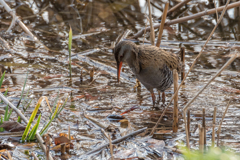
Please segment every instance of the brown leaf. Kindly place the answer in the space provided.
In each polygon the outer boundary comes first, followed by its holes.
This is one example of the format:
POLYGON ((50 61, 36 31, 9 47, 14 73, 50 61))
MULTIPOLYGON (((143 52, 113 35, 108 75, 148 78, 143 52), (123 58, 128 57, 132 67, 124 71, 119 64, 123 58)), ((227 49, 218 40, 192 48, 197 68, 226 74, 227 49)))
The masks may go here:
POLYGON ((57 137, 54 139, 55 145, 58 145, 64 143, 70 143, 70 141, 67 137, 63 136, 59 136, 61 137, 57 137))
POLYGON ((2 122, 4 123, 0 125, 0 127, 4 128, 5 130, 11 132, 15 132, 24 131, 26 127, 27 126, 24 126, 21 124, 17 122, 11 121, 4 121, 6 122, 2 122))

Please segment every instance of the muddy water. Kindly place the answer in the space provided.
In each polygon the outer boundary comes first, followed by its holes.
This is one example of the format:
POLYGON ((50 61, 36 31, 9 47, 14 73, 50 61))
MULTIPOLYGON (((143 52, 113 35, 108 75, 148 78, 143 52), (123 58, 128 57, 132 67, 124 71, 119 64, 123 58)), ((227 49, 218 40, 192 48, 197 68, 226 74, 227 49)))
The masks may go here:
MULTIPOLYGON (((124 70, 122 74, 121 83, 116 83, 116 64, 112 54, 111 45, 121 33, 128 29, 132 30, 130 37, 147 24, 145 0, 119 1, 64 1, 59 0, 55 1, 25 1, 21 2, 7 1, 11 8, 16 8, 17 14, 29 28, 50 51, 32 40, 17 24, 9 34, 5 32, 11 23, 12 17, 1 8, 0 19, 1 37, 7 41, 12 49, 12 53, 6 50, 2 44, 0 51, 0 64, 1 72, 6 71, 6 76, 1 92, 9 88, 8 99, 17 104, 28 71, 28 76, 25 93, 30 90, 26 100, 33 99, 30 107, 25 114, 29 117, 37 101, 42 96, 47 96, 52 105, 57 97, 63 101, 71 94, 71 97, 58 119, 52 125, 48 132, 54 136, 62 132, 68 133, 68 125, 76 139, 72 153, 72 158, 108 159, 110 155, 108 150, 104 150, 100 153, 88 156, 83 154, 101 144, 106 142, 98 126, 84 117, 83 112, 88 116, 92 116, 101 124, 105 126, 114 125, 118 129, 112 138, 118 138, 122 135, 144 127, 152 128, 165 107, 161 102, 153 108, 149 92, 142 86, 140 91, 134 90, 135 79, 127 65, 123 65, 124 70), (68 66, 68 36, 69 26, 73 28, 72 79, 70 81, 68 66), (117 115, 136 105, 137 109, 128 113, 124 116, 131 124, 127 129, 117 121, 107 116, 112 115, 117 115), (94 67, 94 82, 90 80, 90 72, 94 67)), ((236 59, 198 98, 191 106, 191 134, 190 143, 193 148, 197 148, 198 134, 197 125, 202 123, 201 115, 202 108, 206 108, 207 136, 207 143, 211 144, 211 132, 213 109, 217 106, 217 125, 220 120, 229 99, 233 98, 222 127, 221 142, 239 152, 240 139, 239 134, 239 98, 240 88, 239 59, 236 59)), ((184 106, 229 58, 228 55, 235 53, 240 45, 240 30, 239 9, 235 9, 228 12, 214 34, 212 39, 207 46, 179 93, 179 111, 181 112, 184 106)), ((172 26, 163 32, 161 47, 166 50, 177 53, 180 45, 186 48, 186 61, 185 70, 187 71, 204 44, 209 34, 216 23, 216 15, 211 15, 172 26)), ((139 157, 147 159, 153 159, 161 156, 170 158, 177 156, 172 154, 167 150, 158 151, 150 149, 141 141, 141 137, 116 145, 115 156, 120 158, 139 157), (123 150, 125 154, 121 154, 123 150)), ((170 15, 170 19, 186 16, 210 8, 212 4, 199 0, 190 3, 182 9, 170 15)), ((180 126, 178 134, 173 134, 165 141, 166 145, 173 147, 185 141, 185 132, 180 118, 180 126)), ((20 144, 13 152, 13 156, 17 156, 21 159, 29 157, 24 154, 24 150, 34 150, 41 156, 45 155, 36 145, 32 148, 20 144)), ((44 104, 41 109, 43 126, 49 115, 48 108, 44 104)), ((157 24, 157 18, 163 13, 153 6, 153 16, 155 24, 157 24)), ((165 117, 163 125, 158 126, 166 129, 171 129, 172 122, 165 117)), ((167 99, 167 105, 173 93, 172 87, 166 91, 167 99)), ((161 1, 151 1, 160 8, 165 7, 161 1)), ((145 45, 149 45, 149 34, 146 33, 145 45)), ((143 35, 136 42, 142 45, 143 35)), ((171 2, 169 6, 174 6, 177 2, 171 2)), ((52 151, 57 157, 61 153, 52 151)), ((216 6, 223 5, 219 0, 216 6)), ((16 120, 14 113, 11 120, 16 120)), ((173 112, 170 106, 169 113, 173 112)), ((2 141, 7 139, 3 136, 2 141)))

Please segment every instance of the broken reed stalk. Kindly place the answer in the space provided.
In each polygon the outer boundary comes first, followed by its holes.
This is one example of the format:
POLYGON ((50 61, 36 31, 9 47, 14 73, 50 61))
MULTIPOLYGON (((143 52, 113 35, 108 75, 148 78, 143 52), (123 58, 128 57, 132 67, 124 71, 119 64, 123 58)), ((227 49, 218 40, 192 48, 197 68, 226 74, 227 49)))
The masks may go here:
POLYGON ((149 18, 150 20, 149 19, 150 23, 150 29, 151 27, 150 32, 150 36, 151 44, 154 45, 155 41, 154 43, 155 39, 155 34, 153 26, 152 17, 151 8, 150 4, 150 0, 147 0, 148 2, 149 18))
POLYGON ((60 150, 62 156, 63 155, 64 155, 66 151, 66 144, 64 143, 62 144, 61 145, 61 152, 60 150))
POLYGON ((188 117, 187 122, 188 134, 189 136, 187 140, 189 143, 190 133, 190 125, 191 121, 190 116, 190 110, 188 110, 187 117, 188 117))
MULTIPOLYGON (((145 131, 147 128, 147 127, 140 129, 129 134, 125 136, 119 138, 112 141, 112 144, 116 144, 122 142, 124 140, 137 135, 138 134, 145 131)), ((87 152, 86 155, 88 155, 98 151, 108 146, 109 145, 109 141, 108 143, 102 145, 96 148, 91 151, 87 152)))
MULTIPOLYGON (((204 45, 201 50, 197 56, 194 60, 190 68, 183 79, 177 90, 178 92, 179 90, 184 83, 185 80, 190 72, 193 68, 195 64, 196 63, 198 58, 202 55, 203 51, 213 34, 217 27, 221 21, 223 17, 224 13, 225 14, 228 4, 231 1, 229 0, 228 0, 225 6, 224 10, 221 15, 218 22, 217 23, 210 34, 204 45)), ((160 122, 165 114, 165 113, 167 109, 171 104, 174 98, 177 94, 175 93, 172 97, 169 103, 165 108, 163 112, 158 120, 156 124, 153 128, 150 134, 150 135, 154 135, 153 134, 157 127, 160 122)), ((188 134, 187 129, 185 126, 186 130, 186 138, 189 139, 187 138, 188 134)), ((184 113, 184 120, 187 120, 186 119, 186 113, 184 113)), ((236 57, 236 54, 234 59, 232 59, 233 61, 236 57)), ((187 147, 189 147, 189 144, 187 144, 187 147)), ((186 125, 186 121, 185 121, 185 125, 186 125)), ((221 73, 220 71, 219 75, 221 73)))
POLYGON ((182 81, 185 76, 185 47, 181 47, 180 52, 181 56, 180 54, 181 58, 182 66, 183 66, 181 72, 181 79, 182 81))
MULTIPOLYGON (((179 3, 170 9, 169 10, 167 13, 167 15, 171 14, 171 13, 185 5, 187 3, 191 1, 192 0, 186 0, 184 1, 183 1, 179 3)), ((159 19, 161 19, 162 16, 158 18, 159 19)))
POLYGON ((223 115, 220 123, 218 127, 217 134, 217 139, 218 137, 217 142, 217 146, 219 146, 219 142, 221 129, 222 123, 224 119, 228 109, 230 105, 231 100, 231 98, 228 102, 227 106, 223 115))
POLYGON ((46 48, 44 49, 50 50, 49 48, 44 45, 41 41, 39 41, 37 37, 32 34, 32 33, 21 20, 17 17, 13 11, 4 0, 0 0, 0 4, 3 5, 3 6, 8 13, 13 17, 15 17, 15 20, 17 24, 19 24, 22 29, 29 35, 30 35, 31 38, 40 44, 46 48))
MULTIPOLYGON (((173 131, 175 134, 178 130, 178 95, 174 98, 174 103, 173 118, 173 131)), ((174 88, 174 93, 178 94, 176 92, 177 92, 178 84, 178 74, 176 69, 174 69, 173 72, 174 88)))
POLYGON ((111 156, 111 160, 114 160, 113 153, 113 148, 112 141, 110 135, 108 135, 109 144, 111 156))
POLYGON ((199 150, 202 154, 204 151, 204 127, 201 127, 200 123, 199 126, 199 150))
MULTIPOLYGON (((28 124, 28 119, 22 114, 20 110, 15 107, 0 91, 0 97, 3 101, 4 103, 10 107, 16 112, 18 116, 20 116, 23 121, 27 124, 28 124)), ((36 133, 36 137, 40 145, 40 146, 46 155, 47 152, 46 147, 43 143, 43 140, 39 133, 36 133)), ((51 155, 50 153, 49 155, 49 160, 53 160, 52 156, 51 155)))
POLYGON ((214 0, 213 4, 214 2, 215 11, 216 9, 216 16, 218 22, 218 14, 216 5, 216 1, 215 3, 216 0, 214 0))
POLYGON ((202 111, 203 112, 202 117, 202 126, 204 130, 204 147, 206 144, 206 127, 205 114, 205 108, 203 108, 202 111))
POLYGON ((110 135, 109 135, 104 131, 105 130, 101 128, 101 130, 104 135, 108 140, 109 142, 110 152, 111 156, 111 160, 114 160, 113 153, 113 148, 112 141, 110 135))
POLYGON ((216 117, 216 112, 217 108, 215 106, 214 108, 213 121, 212 134, 212 147, 216 146, 215 145, 215 131, 216 117))
POLYGON ((11 155, 9 151, 7 150, 8 159, 11 160, 13 160, 11 155))
MULTIPOLYGON (((187 16, 180 18, 175 19, 170 21, 167 21, 165 24, 166 26, 174 24, 186 22, 186 21, 199 18, 205 15, 207 15, 214 14, 216 11, 215 7, 214 9, 207 10, 202 12, 199 12, 199 13, 188 16, 187 16)), ((240 0, 239 2, 235 2, 228 5, 222 6, 217 8, 217 12, 221 12, 222 11, 226 8, 226 9, 230 9, 240 6, 240 0)), ((145 29, 142 29, 140 31, 135 34, 132 38, 135 39, 143 35, 143 33, 145 29)), ((155 30, 156 29, 159 28, 160 24, 158 24, 153 26, 155 30)), ((150 31, 150 27, 148 27, 147 29, 146 27, 146 31, 150 31)), ((225 14, 225 11, 224 12, 225 14)))
POLYGON ((162 15, 161 24, 159 28, 159 32, 156 46, 159 47, 160 47, 162 35, 164 27, 165 22, 167 15, 167 14, 169 3, 166 3, 165 6, 164 11, 162 15))

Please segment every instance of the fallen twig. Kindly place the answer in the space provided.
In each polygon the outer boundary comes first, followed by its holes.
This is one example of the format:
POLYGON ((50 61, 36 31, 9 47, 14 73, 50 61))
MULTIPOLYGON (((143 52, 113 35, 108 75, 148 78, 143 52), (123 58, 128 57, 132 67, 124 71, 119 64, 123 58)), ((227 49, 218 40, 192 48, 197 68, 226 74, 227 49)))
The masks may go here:
MULTIPOLYGON (((112 141, 112 144, 116 144, 121 142, 126 139, 137 135, 138 134, 145 131, 147 128, 147 127, 140 129, 131 133, 127 135, 112 141)), ((108 143, 102 145, 93 150, 86 153, 86 155, 88 155, 98 151, 108 146, 109 145, 109 141, 108 143)))
MULTIPOLYGON (((173 100, 177 94, 179 90, 184 83, 185 80, 197 61, 197 60, 201 55, 202 54, 204 49, 212 36, 218 25, 221 21, 225 12, 230 1, 231 0, 228 0, 225 6, 224 10, 221 15, 218 22, 217 23, 210 34, 204 45, 198 55, 194 60, 189 70, 185 75, 180 85, 179 85, 177 90, 172 97, 169 103, 165 108, 162 114, 158 120, 156 124, 152 130, 150 134, 151 135, 153 135, 154 132, 160 122, 165 114, 165 113, 167 109, 171 104, 173 100)), ((188 136, 187 127, 186 129, 186 136, 188 136)), ((236 58, 236 54, 235 56, 234 60, 236 58)), ((184 116, 186 117, 186 113, 184 116)), ((189 144, 186 145, 189 146, 189 144)), ((186 126, 186 123, 185 124, 186 126)))
MULTIPOLYGON (((20 116, 23 121, 27 124, 28 124, 28 119, 22 114, 20 110, 15 107, 0 91, 0 97, 4 102, 5 103, 9 106, 16 112, 18 116, 20 116)), ((41 148, 43 149, 44 153, 46 153, 46 147, 43 143, 43 139, 42 138, 39 134, 40 133, 36 133, 36 137, 39 143, 41 148)), ((54 159, 52 157, 50 153, 49 155, 49 159, 52 160, 54 159)))

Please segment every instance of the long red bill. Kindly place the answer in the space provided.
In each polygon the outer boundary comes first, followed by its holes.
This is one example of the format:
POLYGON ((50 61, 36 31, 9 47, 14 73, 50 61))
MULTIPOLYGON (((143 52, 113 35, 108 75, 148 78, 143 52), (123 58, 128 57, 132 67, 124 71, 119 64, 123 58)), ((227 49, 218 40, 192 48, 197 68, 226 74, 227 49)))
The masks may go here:
POLYGON ((122 65, 122 61, 121 63, 120 61, 117 67, 117 73, 118 71, 117 77, 118 83, 120 80, 120 74, 122 65))

